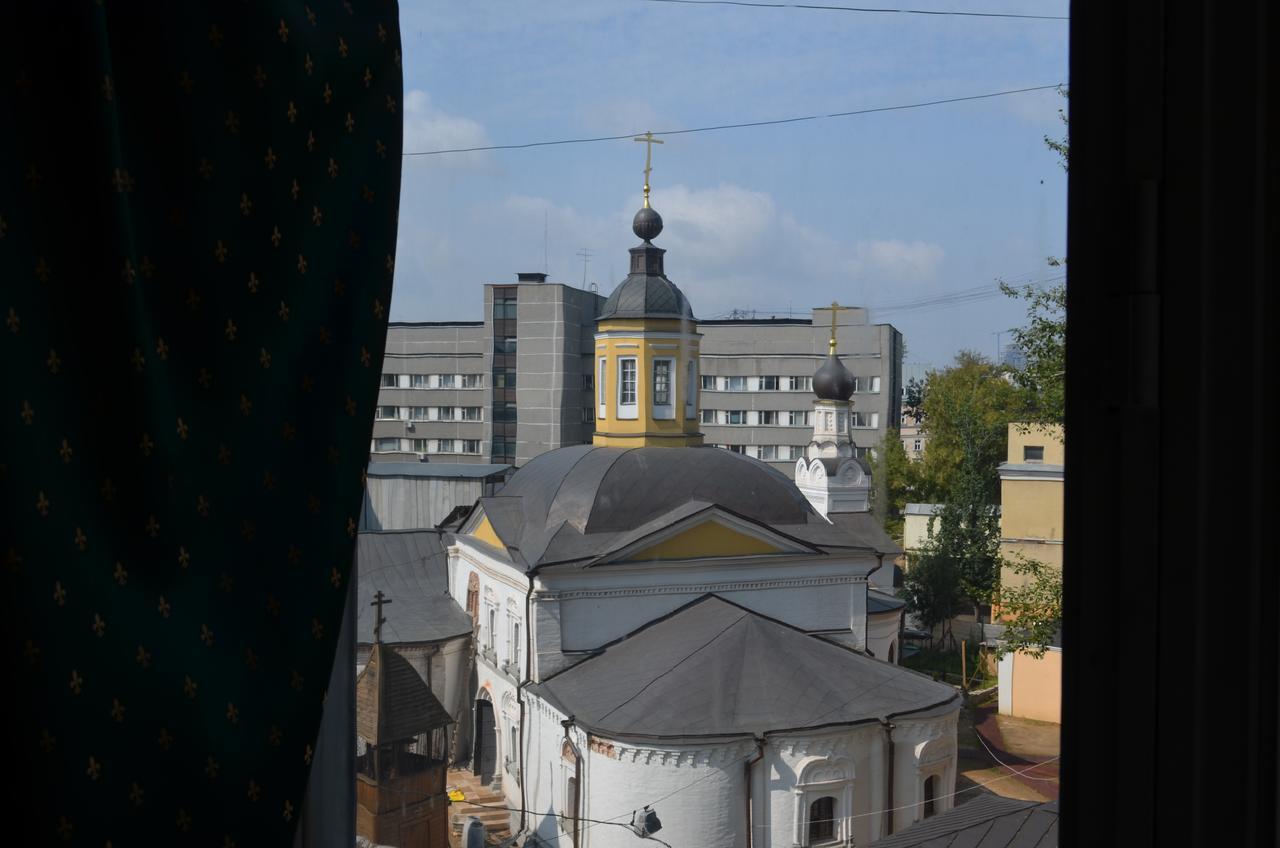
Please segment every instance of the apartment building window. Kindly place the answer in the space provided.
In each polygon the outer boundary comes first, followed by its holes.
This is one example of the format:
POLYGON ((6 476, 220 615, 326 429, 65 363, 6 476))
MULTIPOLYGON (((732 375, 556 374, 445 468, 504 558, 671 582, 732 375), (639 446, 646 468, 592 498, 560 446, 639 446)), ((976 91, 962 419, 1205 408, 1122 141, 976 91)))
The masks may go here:
POLYGON ((746 453, 746 445, 735 445, 731 444, 729 445, 724 445, 725 449, 731 452, 742 454, 746 453))
POLYGON ((701 378, 701 387, 703 391, 716 391, 717 387, 716 382, 717 378, 712 375, 703 375, 701 378))
POLYGON ((462 440, 462 453, 467 454, 480 454, 480 440, 470 439, 462 440))
POLYGON ((582 391, 592 391, 594 388, 594 376, 588 372, 581 375, 582 381, 582 391))
POLYGON ((804 457, 804 447, 797 445, 786 446, 788 449, 788 453, 787 458, 793 461, 798 460, 804 457))
POLYGON ((493 292, 493 318, 497 320, 517 318, 517 287, 494 287, 493 292))
POLYGON ((1023 453, 1023 462, 1044 462, 1044 446, 1024 446, 1023 453))
POLYGON ((494 353, 516 354, 517 350, 517 337, 513 336, 495 336, 494 341, 494 353))
POLYGON ((811 420, 812 410, 796 411, 794 410, 789 412, 789 426, 812 426, 811 420))
POLYGON ((633 419, 638 416, 637 387, 637 360, 633 358, 620 358, 619 363, 619 381, 618 396, 619 418, 633 419))
POLYGON ((652 384, 653 396, 653 415, 655 419, 675 419, 673 402, 674 388, 672 384, 674 377, 673 373, 674 359, 654 359, 653 364, 652 384))
POLYGON ((710 409, 703 409, 701 412, 701 423, 706 424, 716 424, 717 413, 716 410, 710 409))
POLYGON ((762 410, 757 412, 758 420, 758 424, 762 426, 775 426, 778 422, 778 411, 774 410, 762 410))
POLYGON ((409 420, 417 422, 428 420, 428 407, 422 406, 414 406, 409 408, 409 420))
POLYGON ((864 384, 863 382, 864 378, 856 376, 853 379, 853 392, 856 393, 862 392, 864 384))
POLYGON ((398 408, 395 406, 380 406, 376 408, 375 414, 376 420, 398 420, 398 408))
POLYGON ((455 453, 455 440, 451 439, 441 439, 437 441, 437 453, 455 453))
POLYGON ((857 458, 874 458, 874 451, 866 447, 859 447, 855 446, 853 449, 853 455, 857 458))
POLYGON ((455 420, 455 408, 451 406, 437 407, 435 420, 442 421, 451 421, 455 420))
POLYGON ((481 407, 476 406, 460 407, 462 415, 462 420, 467 421, 481 421, 481 407))
POLYGON ((731 425, 745 425, 747 422, 747 410, 729 410, 725 412, 725 423, 731 425))
POLYGON ((438 386, 441 388, 455 388, 457 375, 451 374, 442 374, 438 376, 438 386))
POLYGON ((495 403, 493 411, 493 418, 494 422, 514 422, 517 420, 516 411, 516 404, 508 402, 495 403))
POLYGON ((425 389, 429 387, 429 375, 423 374, 410 375, 410 387, 417 389, 425 389))
POLYGON ((379 438, 375 440, 375 452, 390 452, 399 451, 400 447, 400 440, 397 438, 379 438))
POLYGON ((852 427, 857 428, 874 428, 878 427, 878 413, 850 412, 850 422, 852 427))
POLYGON ((413 452, 417 453, 424 454, 429 452, 428 443, 429 440, 425 439, 413 439, 411 442, 413 452))
POLYGON ((582 407, 582 417, 581 419, 583 423, 593 423, 595 419, 594 414, 594 409, 591 407, 582 407))
POLYGON ((774 375, 760 377, 760 390, 765 391, 776 391, 779 387, 779 377, 774 375))
POLYGON ((491 450, 491 457, 494 462, 504 462, 508 464, 513 463, 516 450, 516 442, 514 438, 508 438, 495 435, 493 438, 491 450))
POLYGON ((922 449, 922 439, 915 439, 913 443, 913 451, 919 453, 922 449))
POLYGON ((516 388, 516 372, 515 368, 507 367, 495 367, 493 370, 493 384, 494 388, 516 388))
POLYGON ((725 377, 725 391, 747 391, 747 379, 744 375, 737 377, 725 377))
POLYGON ((880 392, 880 376, 874 376, 869 379, 869 387, 867 391, 874 393, 880 392))
POLYGON ((394 374, 384 373, 381 376, 381 387, 386 388, 393 388, 397 387, 398 383, 397 381, 398 375, 394 374))
POLYGON ((762 460, 779 460, 779 445, 760 445, 758 457, 762 460))
POLYGON ((466 374, 461 376, 461 388, 467 389, 478 388, 482 387, 482 374, 466 374))
POLYGON ((798 376, 792 376, 788 378, 789 380, 789 389, 792 391, 812 391, 812 378, 807 376, 802 377, 798 376))
POLYGON ((695 377, 696 369, 694 360, 690 360, 686 363, 685 400, 685 417, 690 419, 696 417, 696 388, 695 377))

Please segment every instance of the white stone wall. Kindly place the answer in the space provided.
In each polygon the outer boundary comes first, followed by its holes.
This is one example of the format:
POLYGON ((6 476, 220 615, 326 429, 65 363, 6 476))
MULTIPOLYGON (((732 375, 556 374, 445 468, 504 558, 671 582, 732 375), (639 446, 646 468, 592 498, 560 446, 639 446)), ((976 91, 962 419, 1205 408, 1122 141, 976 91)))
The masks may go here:
POLYGON ((890 646, 893 646, 893 664, 899 664, 901 647, 898 643, 899 630, 902 614, 901 609, 890 612, 868 615, 867 620, 867 648, 877 659, 888 661, 890 646))

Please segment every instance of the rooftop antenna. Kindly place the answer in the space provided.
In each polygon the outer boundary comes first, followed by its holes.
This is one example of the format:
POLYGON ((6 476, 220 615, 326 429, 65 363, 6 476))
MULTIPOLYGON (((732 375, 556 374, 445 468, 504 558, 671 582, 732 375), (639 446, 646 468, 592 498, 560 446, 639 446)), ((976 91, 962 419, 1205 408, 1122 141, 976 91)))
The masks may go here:
POLYGON ((546 209, 544 209, 544 274, 548 273, 548 214, 546 209))
POLYGON ((583 247, 575 254, 583 259, 583 288, 586 288, 586 282, 587 266, 594 251, 583 247))

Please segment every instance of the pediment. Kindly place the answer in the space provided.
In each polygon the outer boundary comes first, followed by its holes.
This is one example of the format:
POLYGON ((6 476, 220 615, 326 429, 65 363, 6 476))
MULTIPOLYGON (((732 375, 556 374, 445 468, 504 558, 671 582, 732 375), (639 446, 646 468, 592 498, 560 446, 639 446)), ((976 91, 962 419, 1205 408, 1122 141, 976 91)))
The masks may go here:
POLYGON ((732 514, 712 509, 674 523, 634 541, 603 559, 608 562, 627 563, 804 554, 813 552, 813 548, 786 535, 732 514))

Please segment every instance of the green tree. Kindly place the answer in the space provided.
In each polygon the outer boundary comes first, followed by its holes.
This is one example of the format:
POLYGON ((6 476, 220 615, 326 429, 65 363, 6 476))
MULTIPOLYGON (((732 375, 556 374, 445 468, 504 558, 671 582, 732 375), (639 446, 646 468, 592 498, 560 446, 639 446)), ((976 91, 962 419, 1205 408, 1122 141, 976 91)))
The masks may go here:
POLYGON ((910 565, 904 572, 901 594, 907 603, 907 609, 917 617, 922 627, 931 633, 940 626, 942 630, 939 640, 942 647, 954 646, 950 630, 950 621, 964 608, 965 598, 960 586, 959 573, 954 560, 932 555, 927 548, 910 565))
POLYGON ((923 421, 924 413, 923 403, 925 394, 927 390, 927 381, 923 381, 913 377, 908 382, 905 388, 903 402, 903 415, 911 418, 917 425, 923 421))
POLYGON ((998 464, 1006 459, 1008 424, 1025 416, 1025 396, 1007 376, 1007 371, 974 351, 961 351, 952 367, 929 373, 923 404, 925 415, 923 428, 928 438, 916 488, 920 497, 935 502, 949 503, 958 484, 962 466, 968 458, 986 493, 986 504, 998 503, 998 464))
POLYGON ((1023 651, 1039 659, 1056 636, 1062 623, 1062 576, 1059 568, 1019 555, 1004 562, 1014 572, 1031 578, 1021 586, 1004 586, 1000 593, 1000 619, 1007 627, 996 652, 999 658, 1010 652, 1023 651))
POLYGON ((871 453, 872 475, 875 495, 872 509, 890 536, 895 539, 902 540, 905 506, 918 489, 918 473, 915 464, 907 457, 898 429, 889 428, 882 442, 871 453))
MULTIPOLYGON (((1060 164, 1064 171, 1068 171, 1069 161, 1069 119, 1065 108, 1058 108, 1059 118, 1064 127, 1062 139, 1052 139, 1047 135, 1043 136, 1045 144, 1059 156, 1060 164)), ((1066 100, 1069 96, 1069 89, 1065 86, 1058 87, 1058 93, 1066 100)))
MULTIPOLYGON (((1041 423, 1063 423, 1065 411, 1065 390, 1066 288, 1062 283, 1042 290, 1032 286, 1014 287, 1000 281, 1000 288, 1008 296, 1026 300, 1028 325, 1012 330, 1014 344, 1025 356, 1025 365, 1012 371, 1012 377, 1022 391, 1029 419, 1041 423)), ((1050 266, 1059 266, 1066 261, 1049 258, 1050 266)))

